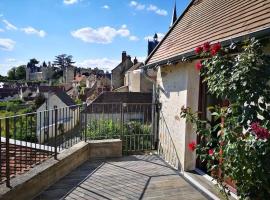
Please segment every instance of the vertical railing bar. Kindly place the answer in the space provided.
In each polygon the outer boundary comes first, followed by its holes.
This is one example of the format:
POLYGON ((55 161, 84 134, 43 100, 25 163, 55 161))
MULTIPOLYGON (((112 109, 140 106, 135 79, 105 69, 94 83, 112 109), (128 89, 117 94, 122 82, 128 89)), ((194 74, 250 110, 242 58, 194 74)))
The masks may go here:
MULTIPOLYGON (((153 113, 151 113, 151 125, 150 134, 149 133, 150 137, 150 150, 153 150, 153 145, 154 147, 153 143, 154 129, 154 124, 153 126, 154 120, 154 116, 152 116, 153 113)), ((151 111, 153 111, 153 104, 149 104, 147 107, 147 117, 146 115, 147 119, 147 125, 148 123, 149 112, 148 111, 150 107, 151 111)))
POLYGON ((15 141, 14 148, 14 153, 15 151, 14 159, 14 174, 16 174, 17 168, 17 158, 16 160, 17 154, 17 150, 16 146, 17 148, 16 133, 16 117, 13 117, 13 127, 14 131, 13 129, 14 143, 15 141))
POLYGON ((64 108, 61 108, 62 112, 62 122, 63 134, 62 132, 63 135, 61 137, 61 148, 64 149, 65 147, 64 148, 65 138, 65 132, 66 134, 65 125, 65 121, 64 108))
POLYGON ((148 132, 149 128, 150 125, 150 133, 146 135, 150 135, 150 150, 152 150, 152 124, 153 123, 149 124, 149 119, 150 121, 149 116, 149 109, 153 108, 152 107, 152 104, 148 104, 144 106, 146 107, 145 110, 145 116, 144 114, 145 120, 145 124, 144 124, 146 129, 147 129, 148 132))
POLYGON ((51 108, 50 112, 51 110, 51 126, 49 125, 51 128, 51 136, 50 134, 50 130, 49 133, 47 140, 48 138, 48 148, 52 155, 54 154, 53 147, 55 144, 54 135, 55 137, 55 129, 56 125, 55 122, 55 118, 54 114, 55 108, 52 110, 51 108), (53 125, 54 123, 54 127, 53 125))
POLYGON ((29 154, 30 152, 29 151, 27 138, 28 136, 28 117, 26 114, 25 117, 26 121, 25 119, 26 123, 26 134, 25 138, 26 148, 26 165, 27 167, 30 166, 29 163, 29 154))
POLYGON ((43 159, 45 158, 45 133, 47 130, 46 123, 47 125, 46 120, 47 120, 46 116, 46 112, 48 111, 43 111, 43 134, 41 134, 41 142, 43 145, 43 151, 44 151, 42 155, 43 159), (43 137, 43 142, 42 139, 42 135, 43 137))
MULTIPOLYGON (((73 129, 72 133, 74 134, 74 141, 73 145, 76 143, 77 137, 76 131, 74 131, 75 123, 75 115, 74 115, 76 111, 76 110, 73 110, 71 111, 72 115, 72 131, 73 129)), ((72 108, 74 109, 74 107, 72 108)))
MULTIPOLYGON (((2 121, 0 118, 0 161, 2 161, 2 121)), ((0 181, 2 181, 2 162, 0 162, 0 181)))
POLYGON ((42 112, 39 112, 39 152, 40 150, 39 158, 38 158, 40 162, 42 156, 40 155, 43 155, 41 146, 42 142, 41 139, 42 141, 42 131, 41 133, 42 127, 41 128, 42 124, 41 126, 42 122, 42 117, 41 119, 42 112))
POLYGON ((50 152, 49 149, 49 145, 50 147, 49 140, 50 132, 52 131, 51 128, 50 124, 52 124, 52 118, 50 116, 50 110, 48 110, 46 115, 47 119, 46 124, 47 122, 47 127, 46 131, 47 129, 46 135, 44 135, 44 143, 45 147, 44 147, 46 150, 47 156, 51 156, 52 154, 51 150, 50 152))
POLYGON ((69 143, 69 147, 73 146, 72 145, 72 141, 73 143, 72 138, 73 140, 72 131, 72 122, 71 113, 70 115, 71 110, 69 106, 68 109, 68 111, 69 123, 68 122, 69 126, 69 134, 70 132, 69 137, 70 135, 69 143))
MULTIPOLYGON (((33 118, 32 113, 30 116, 30 129, 31 137, 30 135, 31 140, 30 138, 31 144, 31 152, 33 155, 34 153, 34 164, 36 164, 36 140, 35 142, 34 138, 35 138, 33 134, 34 134, 33 129, 33 120, 32 122, 33 118), (33 147, 32 146, 32 142, 34 142, 35 143, 34 147, 35 146, 35 148, 33 147), (34 152, 32 152, 32 149, 34 148, 34 152)), ((33 164, 31 159, 30 163, 31 161, 31 164, 33 164)), ((30 155, 32 157, 31 153, 30 155)))
POLYGON ((54 141, 54 159, 57 159, 57 130, 58 124, 57 126, 58 122, 58 109, 56 108, 54 109, 55 115, 55 126, 54 141))
MULTIPOLYGON (((79 111, 80 107, 78 106, 76 106, 75 109, 75 114, 76 118, 75 123, 76 125, 74 126, 78 126, 78 130, 80 130, 80 124, 78 120, 79 120, 79 111)), ((80 141, 81 139, 81 134, 80 133, 81 132, 77 133, 77 138, 76 142, 80 141)))
MULTIPOLYGON (((20 118, 20 170, 22 173, 22 138, 23 126, 22 115, 20 118)), ((23 161, 26 163, 26 160, 23 161)))
POLYGON ((68 122, 67 120, 68 131, 69 135, 68 133, 68 148, 70 148, 71 144, 72 135, 71 134, 70 121, 71 121, 70 114, 70 110, 67 106, 67 110, 68 122))
POLYGON ((10 155, 9 142, 9 136, 10 138, 9 131, 9 118, 6 118, 5 124, 6 140, 6 186, 9 187, 10 187, 10 157, 9 153, 10 155))
MULTIPOLYGON (((84 141, 86 142, 88 138, 86 137, 88 137, 87 134, 88 125, 87 122, 88 121, 87 116, 87 108, 85 104, 84 111, 85 115, 84 116, 84 134, 85 138, 84 141)), ((90 114, 89 112, 90 119, 90 124, 91 122, 91 109, 89 105, 89 107, 90 112, 89 110, 90 114)))
POLYGON ((80 136, 80 141, 83 141, 82 132, 82 128, 81 113, 81 105, 79 105, 78 108, 78 118, 79 122, 78 120, 79 126, 80 134, 79 132, 80 136))
MULTIPOLYGON (((62 143, 62 139, 63 135, 61 134, 64 134, 59 131, 61 130, 58 131, 61 133, 57 134, 60 136, 58 136, 59 146, 59 151, 60 153, 62 143)), ((60 120, 59 127, 61 125, 61 129, 62 127, 63 126, 60 124, 64 123, 60 121, 63 119, 61 118, 62 114, 61 116, 62 112, 60 111, 63 109, 59 108, 59 122, 60 120)), ((60 129, 60 127, 58 128, 60 129)))
MULTIPOLYGON (((65 129, 68 134, 68 125, 67 111, 67 107, 64 108, 65 112, 65 129)), ((68 142, 68 135, 67 133, 65 139, 65 140, 64 144, 65 142, 65 148, 67 148, 68 142)))

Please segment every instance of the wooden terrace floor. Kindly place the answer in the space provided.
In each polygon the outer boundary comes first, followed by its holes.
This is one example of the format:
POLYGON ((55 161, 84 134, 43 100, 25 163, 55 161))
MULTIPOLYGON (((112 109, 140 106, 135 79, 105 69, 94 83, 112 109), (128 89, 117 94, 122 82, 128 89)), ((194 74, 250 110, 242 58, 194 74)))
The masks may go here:
POLYGON ((113 199, 130 199, 173 200, 197 200, 210 199, 206 197, 180 176, 175 170, 170 167, 158 157, 154 155, 141 155, 137 156, 129 156, 117 159, 94 161, 88 161, 52 186, 35 198, 35 200, 56 200, 60 199, 75 200, 102 199, 106 200, 113 199))

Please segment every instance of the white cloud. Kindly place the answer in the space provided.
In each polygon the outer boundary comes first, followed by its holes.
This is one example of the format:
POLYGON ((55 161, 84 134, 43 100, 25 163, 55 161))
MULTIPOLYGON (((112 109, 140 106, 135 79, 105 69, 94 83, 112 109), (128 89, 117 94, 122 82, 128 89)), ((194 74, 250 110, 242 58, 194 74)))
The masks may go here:
POLYGON ((110 9, 110 6, 109 5, 105 5, 101 8, 108 9, 110 9))
POLYGON ((10 22, 5 19, 3 19, 2 22, 6 25, 6 29, 9 30, 17 30, 18 28, 14 25, 10 23, 10 22))
POLYGON ((121 27, 122 29, 126 29, 127 27, 126 23, 125 25, 124 23, 121 27))
POLYGON ((108 26, 100 27, 96 29, 89 27, 85 27, 71 32, 71 35, 76 38, 80 39, 85 42, 90 43, 94 43, 107 44, 112 42, 114 38, 118 36, 123 37, 127 37, 130 35, 130 31, 128 30, 126 25, 121 25, 123 26, 119 29, 118 30, 112 27, 108 26))
POLYGON ((31 35, 36 35, 40 37, 44 37, 46 36, 46 32, 43 30, 38 30, 30 26, 28 27, 22 28, 21 30, 25 33, 31 35))
POLYGON ((158 10, 158 7, 152 4, 150 4, 147 9, 149 11, 154 11, 158 10))
POLYGON ((2 50, 9 51, 13 50, 16 43, 16 42, 8 38, 0 38, 0 49, 2 50))
POLYGON ((71 5, 79 2, 79 0, 63 0, 63 3, 67 5, 71 5))
POLYGON ((93 68, 96 67, 100 68, 104 70, 108 70, 109 71, 116 67, 121 61, 119 60, 104 58, 99 58, 95 59, 88 59, 81 61, 83 62, 79 62, 76 64, 80 67, 89 67, 93 68))
POLYGON ((136 36, 132 35, 129 37, 129 40, 134 41, 138 41, 140 39, 136 36))
POLYGON ((150 11, 154 12, 159 15, 164 16, 168 15, 168 12, 166 10, 158 8, 156 5, 150 4, 147 8, 148 11, 150 11))
POLYGON ((156 14, 163 16, 167 16, 168 14, 168 12, 166 10, 162 9, 158 9, 156 12, 156 14))
MULTIPOLYGON (((168 14, 169 13, 165 10, 157 7, 156 5, 151 4, 147 6, 146 10, 152 12, 153 12, 159 15, 163 16, 167 16, 168 14)), ((135 8, 137 10, 144 10, 146 6, 146 5, 140 3, 136 1, 131 1, 129 4, 129 6, 135 8)))
POLYGON ((144 10, 145 9, 145 5, 143 4, 141 4, 135 1, 131 1, 129 5, 131 7, 133 7, 138 10, 144 10))
MULTIPOLYGON (((157 33, 158 37, 158 41, 159 41, 163 40, 161 39, 166 35, 162 33, 157 33)), ((153 35, 149 35, 149 36, 144 37, 145 40, 153 40, 153 35)))
POLYGON ((18 61, 14 58, 7 58, 5 61, 8 63, 12 63, 18 61))

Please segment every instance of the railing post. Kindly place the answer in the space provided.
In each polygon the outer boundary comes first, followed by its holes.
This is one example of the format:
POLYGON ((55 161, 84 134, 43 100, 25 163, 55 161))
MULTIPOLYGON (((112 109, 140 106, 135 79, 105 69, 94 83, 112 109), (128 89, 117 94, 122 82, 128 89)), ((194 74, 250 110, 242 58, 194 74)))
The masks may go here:
MULTIPOLYGON (((9 142, 10 135, 9 128, 9 118, 6 118, 5 123, 6 139, 6 186, 9 187, 10 187, 10 157, 9 142)), ((16 146, 15 147, 16 149, 16 146)))
POLYGON ((121 115, 120 119, 121 133, 121 140, 123 137, 123 131, 124 133, 123 127, 124 129, 123 124, 123 103, 121 103, 120 106, 120 113, 121 111, 120 117, 121 115))
POLYGON ((84 120, 85 121, 84 124, 84 139, 86 143, 87 139, 87 106, 85 103, 84 107, 84 111, 85 115, 84 120))
POLYGON ((55 113, 55 129, 54 144, 54 158, 57 159, 57 137, 58 123, 58 112, 57 108, 54 109, 55 113))

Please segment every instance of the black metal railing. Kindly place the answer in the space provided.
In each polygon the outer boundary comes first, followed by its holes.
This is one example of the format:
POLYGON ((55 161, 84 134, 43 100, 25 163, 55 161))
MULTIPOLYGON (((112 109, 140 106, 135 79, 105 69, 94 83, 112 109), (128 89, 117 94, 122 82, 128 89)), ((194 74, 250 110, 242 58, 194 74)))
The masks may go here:
POLYGON ((58 108, 19 115, 2 118, 0 120, 0 127, 1 139, 0 146, 1 150, 0 157, 0 165, 1 169, 0 174, 0 181, 1 183, 5 181, 7 186, 10 187, 10 179, 15 176, 23 173, 36 165, 53 156, 57 159, 57 154, 62 150, 68 148, 81 140, 83 130, 81 120, 81 113, 84 105, 75 105, 68 107, 58 108))
POLYGON ((174 142, 175 141, 177 140, 173 139, 169 128, 167 124, 163 113, 161 112, 160 111, 159 127, 158 132, 159 136, 158 151, 158 155, 171 165, 171 166, 180 171, 182 170, 182 168, 180 162, 180 158, 174 142))
POLYGON ((104 139, 110 139, 117 138, 122 139, 123 143, 123 149, 124 153, 136 152, 155 149, 155 142, 156 137, 154 122, 156 107, 156 105, 151 103, 92 103, 86 109, 84 118, 86 126, 85 133, 85 138, 89 140, 104 139))
POLYGON ((0 157, 0 183, 6 182, 6 186, 10 187, 10 179, 15 176, 23 173, 49 158, 53 157, 56 159, 59 152, 72 146, 81 141, 120 138, 123 142, 123 151, 125 154, 153 150, 157 148, 157 142, 158 140, 156 122, 156 105, 149 103, 134 104, 120 103, 93 103, 87 106, 85 105, 77 105, 49 110, 44 110, 10 117, 0 118, 0 127, 1 139, 0 146, 1 150, 0 157))

